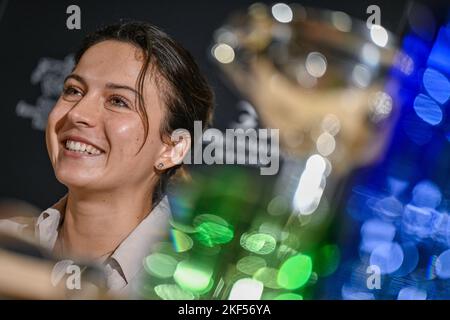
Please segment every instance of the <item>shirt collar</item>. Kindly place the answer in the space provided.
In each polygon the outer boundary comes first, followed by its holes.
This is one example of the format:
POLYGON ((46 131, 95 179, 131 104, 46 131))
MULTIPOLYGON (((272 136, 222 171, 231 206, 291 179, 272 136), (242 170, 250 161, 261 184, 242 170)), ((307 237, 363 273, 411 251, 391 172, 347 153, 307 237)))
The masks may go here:
MULTIPOLYGON (((156 244, 166 236, 169 228, 169 221, 171 214, 170 205, 166 195, 157 205, 141 222, 119 246, 109 258, 116 261, 120 268, 121 273, 128 284, 133 279, 143 267, 143 260, 150 252, 155 244, 156 244)), ((64 210, 67 199, 67 195, 62 198, 54 205, 41 213, 35 225, 35 233, 39 243, 50 250, 52 250, 56 242, 62 214, 64 210)))
POLYGON ((67 199, 67 195, 65 195, 56 203, 51 207, 42 212, 39 216, 36 222, 35 227, 35 234, 40 244, 46 248, 52 250, 56 242, 58 234, 59 227, 61 220, 61 212, 64 212, 67 199))
POLYGON ((152 250, 155 244, 162 240, 167 235, 169 228, 169 221, 171 214, 170 208, 167 196, 165 196, 153 210, 132 232, 119 246, 114 252, 110 258, 116 260, 121 268, 127 282, 134 278, 143 267, 144 259, 152 250))

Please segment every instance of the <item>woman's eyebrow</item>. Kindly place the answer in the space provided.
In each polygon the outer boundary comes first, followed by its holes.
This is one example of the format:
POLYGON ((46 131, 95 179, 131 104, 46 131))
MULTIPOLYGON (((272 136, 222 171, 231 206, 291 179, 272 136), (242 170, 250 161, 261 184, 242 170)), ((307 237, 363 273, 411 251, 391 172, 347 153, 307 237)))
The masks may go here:
MULTIPOLYGON (((117 84, 113 83, 108 83, 104 86, 107 88, 112 89, 123 89, 128 90, 134 93, 136 96, 141 97, 141 95, 138 91, 133 88, 126 85, 117 84)), ((85 86, 87 86, 87 83, 85 79, 79 75, 73 73, 69 75, 64 79, 64 83, 71 78, 76 80, 80 82, 85 86)))
POLYGON ((76 74, 73 73, 69 75, 64 79, 64 83, 68 80, 72 78, 73 79, 74 79, 80 82, 85 86, 87 86, 87 84, 85 80, 80 76, 76 74))
POLYGON ((106 86, 106 88, 113 89, 123 89, 128 90, 133 92, 136 96, 141 97, 140 93, 138 91, 131 87, 124 85, 117 84, 111 83, 107 83, 106 86))

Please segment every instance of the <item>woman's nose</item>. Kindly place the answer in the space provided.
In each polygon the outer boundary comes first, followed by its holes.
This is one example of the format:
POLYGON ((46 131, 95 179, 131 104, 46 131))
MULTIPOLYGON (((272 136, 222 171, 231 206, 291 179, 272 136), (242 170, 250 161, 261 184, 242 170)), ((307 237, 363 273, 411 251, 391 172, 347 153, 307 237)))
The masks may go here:
POLYGON ((74 104, 67 114, 68 120, 72 122, 76 125, 90 127, 94 126, 98 120, 100 112, 99 108, 100 102, 95 96, 86 95, 76 103, 74 104))

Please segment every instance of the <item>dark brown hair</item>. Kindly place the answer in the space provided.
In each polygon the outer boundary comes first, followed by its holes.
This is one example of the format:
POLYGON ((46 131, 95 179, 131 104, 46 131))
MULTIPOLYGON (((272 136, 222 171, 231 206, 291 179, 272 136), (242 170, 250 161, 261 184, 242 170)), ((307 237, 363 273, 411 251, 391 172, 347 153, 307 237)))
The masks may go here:
MULTIPOLYGON (((113 40, 129 43, 141 49, 145 57, 137 82, 137 89, 140 94, 138 106, 140 115, 144 125, 145 133, 144 144, 148 134, 148 117, 143 96, 143 88, 147 74, 153 75, 166 108, 161 126, 160 134, 163 141, 168 141, 172 132, 177 129, 187 129, 191 135, 191 142, 194 143, 193 135, 194 127, 194 121, 202 121, 204 131, 211 123, 214 101, 213 93, 190 53, 160 29, 148 23, 131 21, 132 22, 124 22, 104 27, 86 36, 80 48, 75 56, 75 66, 79 62, 84 53, 92 46, 102 41, 113 40)), ((182 163, 159 173, 160 177, 153 196, 153 205, 156 205, 165 193, 169 180, 182 166, 182 163)))

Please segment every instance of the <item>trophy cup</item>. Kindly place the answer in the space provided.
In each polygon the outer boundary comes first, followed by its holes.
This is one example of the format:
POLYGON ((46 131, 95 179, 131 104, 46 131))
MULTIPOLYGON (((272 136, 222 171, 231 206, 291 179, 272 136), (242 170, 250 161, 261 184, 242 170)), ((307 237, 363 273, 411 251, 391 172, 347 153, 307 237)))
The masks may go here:
POLYGON ((390 66, 396 53, 394 36, 379 25, 368 26, 342 12, 305 8, 299 5, 277 4, 271 7, 257 3, 248 8, 247 12, 235 14, 215 34, 215 43, 210 51, 213 59, 240 94, 253 105, 260 117, 263 126, 280 130, 281 150, 287 155, 301 158, 316 153, 328 158, 332 165, 334 174, 343 175, 356 166, 368 164, 382 153, 392 120, 395 116, 393 97, 383 89, 383 77, 390 66))

